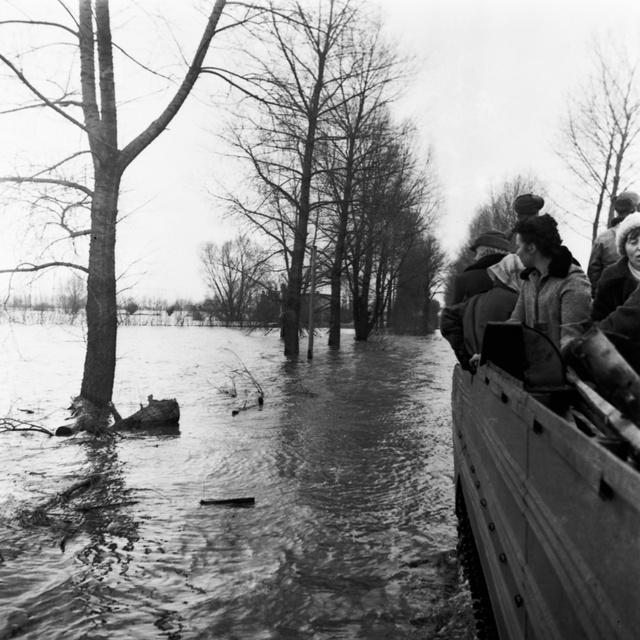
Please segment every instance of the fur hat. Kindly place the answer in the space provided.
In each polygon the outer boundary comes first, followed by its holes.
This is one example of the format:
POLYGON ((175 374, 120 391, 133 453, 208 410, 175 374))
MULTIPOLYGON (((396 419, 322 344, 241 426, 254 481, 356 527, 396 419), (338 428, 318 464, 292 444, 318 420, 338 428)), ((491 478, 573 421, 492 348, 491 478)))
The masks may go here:
POLYGON ((517 196, 514 202, 514 209, 517 215, 536 215, 544 206, 545 202, 542 197, 530 193, 517 196))
POLYGON ((496 230, 488 230, 475 239, 475 241, 471 244, 469 248, 471 251, 475 251, 478 247, 483 246, 493 248, 507 252, 510 250, 510 244, 505 234, 496 230))
POLYGON ((623 191, 618 195, 613 204, 613 208, 617 213, 626 214, 636 212, 640 203, 640 197, 637 193, 630 191, 623 191))
POLYGON ((636 212, 628 215, 615 227, 616 237, 616 244, 618 252, 622 257, 626 256, 625 247, 626 240, 631 232, 635 230, 640 230, 640 212, 636 212))

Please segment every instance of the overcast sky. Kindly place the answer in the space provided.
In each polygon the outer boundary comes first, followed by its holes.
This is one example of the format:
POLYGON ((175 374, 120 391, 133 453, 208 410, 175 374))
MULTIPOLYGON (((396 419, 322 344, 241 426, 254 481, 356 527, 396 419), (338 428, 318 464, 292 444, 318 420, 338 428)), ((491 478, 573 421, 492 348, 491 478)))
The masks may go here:
MULTIPOLYGON (((466 226, 476 207, 487 199, 490 188, 520 172, 540 178, 559 207, 573 210, 570 196, 561 188, 569 178, 552 149, 570 92, 577 89, 589 70, 588 46, 592 37, 610 34, 635 50, 640 42, 640 2, 629 0, 586 1, 566 0, 366 0, 381 6, 389 34, 406 50, 419 57, 421 71, 402 101, 401 112, 417 121, 422 144, 432 144, 445 199, 440 239, 451 252, 464 240, 466 226)), ((223 181, 235 179, 215 158, 206 129, 206 105, 192 99, 171 126, 127 171, 121 209, 130 212, 118 233, 119 265, 129 265, 125 282, 134 296, 155 296, 171 300, 178 297, 199 300, 206 295, 198 260, 199 248, 204 241, 222 241, 234 233, 233 225, 224 220, 207 190, 214 187, 209 178, 214 171, 223 181)), ((581 261, 587 262, 589 244, 567 230, 564 239, 581 261)))
MULTIPOLYGON (((445 248, 454 251, 463 241, 467 224, 474 211, 487 197, 491 187, 518 173, 535 175, 547 186, 550 194, 549 210, 572 209, 578 206, 564 188, 569 177, 553 151, 561 116, 565 113, 568 96, 585 80, 590 68, 589 52, 591 39, 608 35, 621 39, 633 50, 640 41, 640 3, 632 0, 583 1, 569 0, 371 0, 381 6, 390 35, 407 51, 417 55, 423 69, 403 98, 402 113, 411 116, 418 124, 424 144, 432 144, 445 197, 441 236, 445 248)), ((177 234, 170 224, 164 226, 163 238, 151 234, 143 257, 150 276, 143 278, 150 286, 198 296, 201 291, 195 248, 204 238, 214 240, 218 234, 212 218, 211 201, 204 198, 179 215, 185 228, 177 234)), ((155 184, 163 189, 155 198, 178 210, 186 191, 201 191, 204 167, 187 162, 187 156, 198 147, 198 132, 179 141, 181 150, 165 163, 166 174, 155 184)), ((589 243, 561 225, 566 242, 583 263, 588 259, 589 243)), ((193 157, 208 158, 209 149, 203 149, 193 157)), ((142 215, 135 221, 142 231, 146 226, 142 215)), ((221 234, 230 232, 227 224, 221 234)))
MULTIPOLYGON (((580 206, 564 188, 570 185, 566 170, 554 152, 561 118, 566 113, 567 99, 585 80, 591 68, 589 53, 594 38, 611 37, 622 42, 637 56, 640 42, 640 3, 631 1, 517 0, 432 0, 423 3, 404 0, 389 2, 381 1, 388 9, 392 27, 402 35, 402 41, 425 59, 424 73, 406 99, 426 136, 433 142, 445 191, 447 209, 443 240, 448 248, 458 246, 474 207, 485 200, 491 188, 517 173, 530 174, 540 179, 550 191, 549 208, 551 212, 566 209, 578 214, 580 206)), ((586 262, 591 245, 564 228, 565 240, 581 261, 586 262)))

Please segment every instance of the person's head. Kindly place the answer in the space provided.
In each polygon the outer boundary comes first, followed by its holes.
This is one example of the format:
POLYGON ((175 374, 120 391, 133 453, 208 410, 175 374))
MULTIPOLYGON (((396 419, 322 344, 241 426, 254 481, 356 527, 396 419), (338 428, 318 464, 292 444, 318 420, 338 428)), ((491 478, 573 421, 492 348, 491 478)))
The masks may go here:
POLYGON ((488 230, 483 233, 474 240, 469 249, 474 252, 477 260, 487 255, 494 254, 508 254, 510 249, 509 241, 504 233, 494 230, 488 230))
POLYGON ((532 216, 518 221, 515 226, 517 249, 516 253, 526 268, 534 266, 539 258, 550 259, 557 255, 562 245, 562 241, 557 228, 557 223, 553 217, 548 214, 537 216, 532 216))
POLYGON ((628 214, 625 218, 616 228, 616 243, 619 254, 624 257, 626 256, 633 267, 640 270, 640 212, 628 214))
POLYGON ((640 197, 636 192, 630 191, 622 191, 613 202, 613 206, 618 218, 626 216, 637 211, 640 204, 640 197))
POLYGON ((516 197, 513 204, 514 210, 517 215, 519 220, 531 216, 536 216, 543 207, 545 203, 544 199, 540 196, 529 193, 523 194, 516 197))
POLYGON ((494 283, 499 282, 513 290, 519 292, 522 284, 520 274, 524 267, 519 257, 515 254, 508 254, 498 263, 487 268, 487 272, 494 283))

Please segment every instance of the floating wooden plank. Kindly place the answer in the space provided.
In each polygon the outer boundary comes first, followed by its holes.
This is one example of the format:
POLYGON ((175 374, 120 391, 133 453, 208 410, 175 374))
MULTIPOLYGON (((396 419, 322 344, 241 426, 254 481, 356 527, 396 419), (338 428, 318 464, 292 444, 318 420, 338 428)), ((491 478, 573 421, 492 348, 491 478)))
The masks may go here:
POLYGON ((214 499, 202 499, 200 502, 201 505, 233 505, 244 506, 251 505, 255 504, 255 497, 242 497, 240 498, 214 499))

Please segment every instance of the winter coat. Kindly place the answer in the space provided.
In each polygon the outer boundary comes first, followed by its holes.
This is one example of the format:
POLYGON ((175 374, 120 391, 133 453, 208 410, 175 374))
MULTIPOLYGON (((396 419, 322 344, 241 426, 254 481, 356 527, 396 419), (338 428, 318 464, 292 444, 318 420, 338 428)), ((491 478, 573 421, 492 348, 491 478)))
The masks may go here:
POLYGON ((605 269, 599 281, 593 304, 591 315, 591 319, 595 321, 603 320, 619 306, 622 305, 635 289, 638 285, 638 281, 632 276, 628 266, 628 257, 623 257, 614 264, 605 269))
POLYGON ((618 261, 620 257, 616 247, 616 229, 612 227, 598 235, 593 245, 587 269, 587 274, 591 284, 592 290, 592 294, 595 298, 598 283, 603 274, 604 270, 618 261))
POLYGON ((522 273, 523 285, 510 321, 521 323, 543 330, 559 348, 563 347, 569 340, 582 334, 583 330, 581 324, 589 319, 591 302, 590 283, 582 269, 576 264, 569 250, 563 246, 559 255, 554 257, 549 264, 548 273, 543 276, 534 268, 525 269, 522 273))
POLYGON ((475 296, 469 300, 463 318, 463 325, 465 348, 472 354, 479 354, 482 350, 483 335, 488 322, 493 321, 506 322, 510 317, 518 299, 518 293, 502 284, 498 283, 490 290, 475 296))
POLYGON ((492 289, 493 283, 486 271, 487 268, 499 262, 504 258, 504 254, 495 253, 487 255, 470 265, 461 273, 455 276, 453 286, 453 293, 451 305, 459 303, 481 292, 492 289))
POLYGON ((442 335, 449 341, 463 367, 470 356, 481 353, 483 335, 488 321, 508 321, 518 298, 518 293, 498 281, 492 289, 478 294, 465 301, 449 307, 444 308, 441 314, 440 327, 442 335))
POLYGON ((640 284, 636 288, 626 300, 623 305, 619 306, 603 320, 597 323, 601 330, 608 331, 620 334, 640 344, 640 284))

